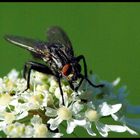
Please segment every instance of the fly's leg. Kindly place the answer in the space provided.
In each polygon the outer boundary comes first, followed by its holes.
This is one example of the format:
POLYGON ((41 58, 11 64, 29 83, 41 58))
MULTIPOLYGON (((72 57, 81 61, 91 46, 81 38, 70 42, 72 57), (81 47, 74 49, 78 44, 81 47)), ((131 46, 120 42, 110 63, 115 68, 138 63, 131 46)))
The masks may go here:
POLYGON ((85 58, 83 55, 78 56, 76 59, 79 63, 80 60, 83 60, 84 68, 84 76, 87 77, 88 77, 87 68, 87 66, 85 58))
POLYGON ((78 62, 81 60, 83 60, 84 66, 84 76, 82 75, 80 75, 81 79, 81 81, 80 81, 78 86, 76 88, 77 91, 78 89, 82 83, 83 79, 86 79, 88 83, 92 86, 96 88, 103 87, 104 87, 104 84, 102 84, 96 85, 91 82, 88 78, 87 70, 87 66, 85 58, 83 55, 81 55, 76 58, 78 62))
POLYGON ((59 86, 60 92, 62 99, 62 105, 65 105, 64 100, 63 91, 62 90, 60 77, 57 77, 57 79, 59 86))
POLYGON ((71 89, 75 91, 74 85, 73 85, 72 81, 69 81, 69 86, 70 84, 71 89))
POLYGON ((29 89, 30 87, 30 78, 31 70, 35 70, 39 72, 46 73, 44 74, 49 74, 53 75, 52 71, 49 69, 51 68, 49 68, 45 65, 35 62, 31 61, 30 61, 26 63, 24 67, 23 74, 24 78, 27 79, 27 89, 26 87, 25 91, 29 89))
POLYGON ((100 84, 96 85, 91 82, 86 76, 85 78, 91 86, 96 87, 94 88, 104 87, 104 84, 100 84))
POLYGON ((27 78, 27 89, 26 87, 25 91, 29 89, 30 87, 30 78, 31 70, 33 70, 47 74, 54 75, 55 76, 57 80, 59 85, 60 91, 62 98, 62 103, 64 106, 64 100, 63 93, 61 85, 60 77, 53 74, 52 70, 50 70, 50 68, 45 65, 35 62, 31 61, 30 61, 26 63, 24 67, 23 75, 26 80, 27 78))

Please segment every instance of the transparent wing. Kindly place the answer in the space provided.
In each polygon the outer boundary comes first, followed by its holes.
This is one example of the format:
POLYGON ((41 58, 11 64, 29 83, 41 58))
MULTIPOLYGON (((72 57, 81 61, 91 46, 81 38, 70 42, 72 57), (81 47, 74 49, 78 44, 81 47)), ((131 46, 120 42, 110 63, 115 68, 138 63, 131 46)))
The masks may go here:
POLYGON ((47 52, 47 47, 45 42, 32 39, 19 36, 7 35, 5 35, 5 39, 11 43, 15 44, 16 45, 22 47, 20 48, 24 48, 30 51, 33 55, 33 56, 38 57, 40 54, 40 57, 45 55, 44 52, 45 49, 47 52))
POLYGON ((47 32, 47 34, 48 42, 52 44, 61 44, 63 45, 61 49, 62 49, 65 54, 70 58, 71 56, 72 58, 74 54, 71 42, 70 41, 68 36, 67 35, 60 27, 55 26, 50 28, 49 28, 47 32))

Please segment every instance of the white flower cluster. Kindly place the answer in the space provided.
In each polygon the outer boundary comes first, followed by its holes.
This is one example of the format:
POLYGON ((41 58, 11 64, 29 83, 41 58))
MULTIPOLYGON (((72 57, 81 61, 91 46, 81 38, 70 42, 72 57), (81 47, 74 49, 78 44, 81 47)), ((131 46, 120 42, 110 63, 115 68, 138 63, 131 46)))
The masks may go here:
POLYGON ((117 89, 116 87, 120 80, 119 78, 112 83, 105 81, 101 81, 98 77, 94 75, 90 76, 90 80, 94 83, 104 83, 105 86, 102 88, 94 88, 89 85, 85 80, 78 91, 79 92, 74 92, 70 87, 68 83, 63 78, 62 82, 62 86, 64 97, 65 106, 62 105, 62 100, 58 84, 53 76, 43 74, 38 72, 32 71, 31 75, 30 88, 26 92, 26 80, 19 77, 19 72, 13 69, 8 75, 0 79, 0 137, 22 137, 26 138, 33 137, 63 137, 63 133, 61 131, 61 126, 65 125, 66 134, 76 133, 75 128, 78 126, 83 128, 88 134, 92 136, 96 136, 98 131, 101 136, 106 137, 110 131, 117 132, 129 132, 130 134, 137 135, 136 130, 140 130, 140 119, 136 119, 128 118, 127 114, 140 114, 140 107, 130 105, 126 99, 127 91, 126 86, 121 87, 117 89), (115 124, 109 123, 108 117, 112 119, 115 124), (107 123, 102 123, 102 121, 107 118, 107 123))

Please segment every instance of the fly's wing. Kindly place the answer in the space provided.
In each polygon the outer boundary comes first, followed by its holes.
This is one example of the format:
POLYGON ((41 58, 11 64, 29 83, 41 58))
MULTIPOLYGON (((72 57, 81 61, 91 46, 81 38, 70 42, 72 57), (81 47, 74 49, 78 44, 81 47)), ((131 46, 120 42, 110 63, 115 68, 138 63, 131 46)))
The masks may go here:
POLYGON ((67 57, 70 59, 74 56, 74 54, 73 50, 72 45, 67 35, 60 27, 55 26, 50 28, 49 28, 47 32, 48 43, 49 42, 51 44, 61 44, 62 46, 61 48, 67 57))
POLYGON ((34 57, 39 58, 44 56, 46 54, 43 52, 47 52, 47 48, 46 43, 42 41, 38 41, 36 40, 23 37, 19 36, 7 35, 5 37, 6 40, 16 45, 22 47, 20 48, 24 48, 30 51, 34 57))

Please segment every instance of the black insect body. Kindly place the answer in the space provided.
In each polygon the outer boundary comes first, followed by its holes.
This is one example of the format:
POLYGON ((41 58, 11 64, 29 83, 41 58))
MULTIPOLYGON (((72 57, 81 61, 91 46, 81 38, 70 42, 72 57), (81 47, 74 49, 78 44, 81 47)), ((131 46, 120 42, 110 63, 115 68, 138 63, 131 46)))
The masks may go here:
POLYGON ((77 91, 81 84, 84 79, 87 80, 90 85, 94 87, 101 87, 105 86, 103 84, 95 85, 88 79, 87 68, 86 62, 84 56, 82 55, 75 57, 71 42, 65 32, 59 27, 51 27, 47 32, 47 34, 48 42, 40 41, 23 37, 10 35, 5 35, 5 39, 14 44, 26 49, 30 51, 35 58, 37 58, 41 59, 46 62, 46 65, 39 63, 31 61, 27 62, 25 65, 23 73, 24 78, 27 79, 27 89, 31 88, 30 87, 30 76, 31 70, 35 70, 46 74, 50 74, 56 77, 56 81, 57 80, 59 85, 60 91, 62 98, 62 102, 64 106, 64 100, 63 93, 60 80, 65 77, 68 81, 70 85, 70 86, 73 90, 77 91), (79 62, 82 58, 84 65, 84 74, 81 74, 81 67, 79 63, 79 62), (75 84, 74 83, 80 78, 80 82, 75 86, 75 84))

